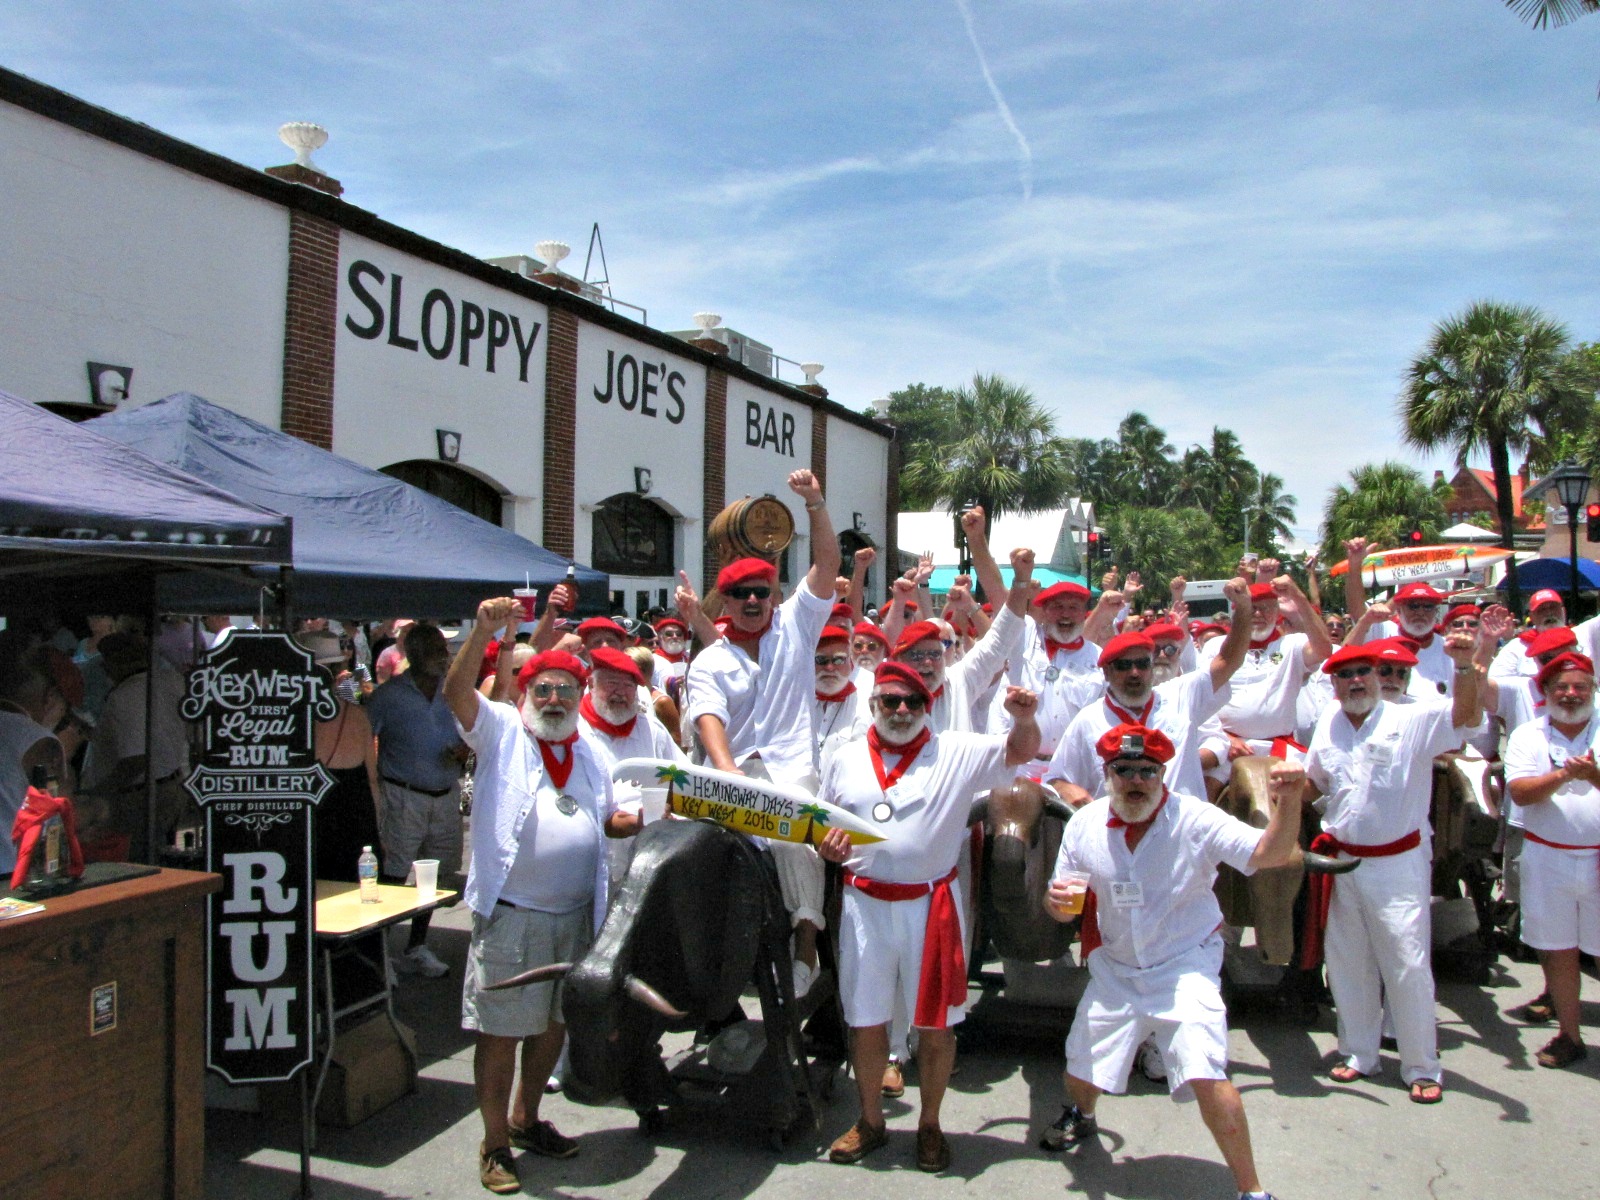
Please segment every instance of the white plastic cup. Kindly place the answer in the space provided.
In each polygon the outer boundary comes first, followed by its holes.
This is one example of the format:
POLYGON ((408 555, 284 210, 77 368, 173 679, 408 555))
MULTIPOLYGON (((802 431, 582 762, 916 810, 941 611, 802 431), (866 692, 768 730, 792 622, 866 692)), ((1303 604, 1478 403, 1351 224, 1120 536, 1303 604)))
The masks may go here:
POLYGON ((521 589, 513 589, 512 595, 518 600, 522 607, 524 622, 532 622, 536 620, 535 612, 538 595, 538 590, 526 587, 521 589))
POLYGON ((413 861, 418 904, 433 903, 437 898, 437 882, 439 859, 421 859, 413 861))
POLYGON ((1052 904, 1053 909, 1059 914, 1066 916, 1079 916, 1083 910, 1090 880, 1088 873, 1074 870, 1068 870, 1060 873, 1054 882, 1067 884, 1068 897, 1065 903, 1060 905, 1052 904))
POLYGON ((668 789, 660 787, 646 787, 641 789, 641 815, 643 823, 649 824, 662 820, 666 813, 668 789))

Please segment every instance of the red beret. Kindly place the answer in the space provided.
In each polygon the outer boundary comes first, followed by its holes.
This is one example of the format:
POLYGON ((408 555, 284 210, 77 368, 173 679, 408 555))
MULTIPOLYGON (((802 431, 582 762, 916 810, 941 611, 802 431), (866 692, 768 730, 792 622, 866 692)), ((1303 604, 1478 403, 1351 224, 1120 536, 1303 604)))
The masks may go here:
POLYGON ((1366 644, 1378 652, 1375 661, 1394 664, 1406 667, 1415 667, 1419 661, 1415 652, 1418 644, 1411 639, 1402 637, 1393 637, 1382 639, 1376 639, 1366 644))
POLYGON ((1560 654, 1539 670, 1534 679, 1542 695, 1551 680, 1558 674, 1567 671, 1580 671, 1593 677, 1595 672, 1593 662, 1589 657, 1574 651, 1568 651, 1560 654))
POLYGON ((836 603, 832 608, 829 619, 832 624, 847 623, 855 616, 852 606, 845 603, 836 603))
POLYGON ((898 640, 893 647, 892 654, 897 657, 905 653, 918 643, 925 640, 941 640, 941 630, 938 623, 930 620, 925 620, 912 623, 904 628, 898 640))
POLYGON ((853 636, 858 637, 865 637, 875 639, 887 648, 889 644, 886 636, 881 628, 873 622, 864 620, 854 625, 853 636))
POLYGON ((1053 599, 1063 596, 1079 596, 1087 600, 1091 597, 1091 591, 1086 587, 1071 581, 1062 581, 1040 591, 1033 599, 1031 603, 1035 606, 1041 606, 1053 599))
POLYGON ((1526 654, 1530 657, 1536 657, 1569 647, 1578 645, 1576 635, 1569 626, 1557 626, 1536 632, 1526 645, 1526 654))
POLYGON ((561 650, 547 650, 531 658, 520 670, 517 677, 519 689, 525 691, 533 679, 540 673, 547 670, 558 670, 572 675, 579 685, 586 684, 589 674, 587 666, 576 656, 561 650))
POLYGON ((1130 631, 1115 636, 1105 645, 1096 664, 1101 667, 1131 651, 1141 650, 1149 654, 1154 652, 1155 643, 1146 633, 1139 631, 1130 631))
POLYGON ((1143 630, 1144 634, 1154 641, 1169 640, 1174 641, 1183 639, 1185 635, 1183 630, 1176 624, 1169 622, 1160 622, 1148 626, 1143 630))
POLYGON ((1271 583, 1252 583, 1249 588, 1249 595, 1252 602, 1263 599, 1276 599, 1276 592, 1271 583))
POLYGON ((1463 616, 1470 616, 1476 618, 1481 618, 1481 611, 1476 605, 1464 603, 1453 606, 1445 612, 1440 621, 1440 627, 1446 627, 1455 620, 1463 616))
POLYGON ((1393 599, 1393 603, 1403 603, 1420 600, 1436 603, 1443 603, 1446 597, 1428 584, 1420 582, 1414 582, 1407 584, 1400 588, 1393 599))
POLYGON ((638 685, 646 682, 641 671, 628 654, 612 647, 602 646, 589 651, 592 664, 595 669, 604 668, 622 673, 630 677, 638 685))
POLYGON ((851 635, 846 629, 833 625, 827 625, 821 632, 818 639, 818 645, 831 641, 848 641, 851 635))
POLYGON ((1343 666, 1361 663, 1377 663, 1381 657, 1381 645, 1377 641, 1343 646, 1336 649, 1322 664, 1322 672, 1331 675, 1343 666))
POLYGON ((763 559, 751 557, 735 560, 719 572, 716 582, 716 591, 726 593, 732 588, 746 584, 775 582, 777 578, 777 566, 763 559))
POLYGON ((1529 601, 1528 612, 1547 604, 1563 605, 1563 600, 1557 591, 1548 588, 1537 590, 1529 601))
POLYGON ((681 619, 669 616, 658 620, 653 627, 659 635, 669 628, 677 628, 686 634, 690 631, 687 623, 681 619))
POLYGON ((1151 729, 1138 724, 1124 723, 1111 728, 1096 741, 1096 753, 1106 763, 1118 758, 1145 759, 1165 764, 1174 756, 1175 749, 1169 737, 1158 729, 1151 729))
POLYGON ((619 624, 607 617, 592 617, 585 620, 578 625, 576 632, 580 638, 586 638, 591 634, 599 632, 612 633, 620 639, 626 640, 628 634, 619 624))
POLYGON ((880 664, 874 674, 874 686, 888 682, 894 682, 906 685, 922 696, 927 703, 931 705, 933 697, 921 675, 908 665, 890 660, 880 664))
POLYGON ((1197 636, 1202 633, 1210 632, 1227 633, 1229 629, 1228 625, 1196 619, 1189 622, 1189 631, 1192 636, 1197 636))

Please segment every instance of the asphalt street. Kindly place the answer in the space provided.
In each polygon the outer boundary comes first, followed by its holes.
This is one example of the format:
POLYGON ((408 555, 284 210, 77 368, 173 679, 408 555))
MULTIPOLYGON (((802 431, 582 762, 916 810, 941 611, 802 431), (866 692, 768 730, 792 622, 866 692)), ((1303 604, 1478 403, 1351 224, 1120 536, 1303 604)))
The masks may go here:
MULTIPOLYGON (((1194 1106, 1171 1103, 1161 1086, 1136 1078, 1128 1095, 1102 1101, 1100 1140, 1063 1156, 1036 1149, 1037 1134, 1061 1111, 1061 1042, 1051 1035, 1019 1038, 987 1020, 965 1034, 943 1120, 954 1162, 942 1177, 919 1174, 914 1163, 915 1091, 888 1105, 891 1143, 855 1167, 828 1164, 825 1147, 854 1120, 853 1084, 841 1073, 816 1132, 803 1131, 778 1152, 737 1117, 675 1122, 648 1138, 625 1107, 580 1107, 559 1096, 547 1097, 543 1114, 582 1142, 579 1156, 559 1162, 518 1153, 518 1169, 529 1196, 709 1200, 760 1195, 766 1200, 811 1200, 847 1186, 861 1200, 948 1195, 975 1181, 993 1195, 1079 1194, 1125 1200, 1232 1197, 1231 1182, 1194 1106)), ((1538 968, 1500 960, 1486 985, 1442 982, 1438 1008, 1447 1097, 1437 1107, 1411 1104, 1399 1083, 1397 1059, 1385 1053, 1385 1076, 1351 1085, 1334 1084, 1326 1074, 1335 1042, 1329 1008, 1310 1030, 1294 1025, 1269 1003, 1241 1002, 1231 1012, 1233 1077, 1244 1094, 1262 1179, 1281 1200, 1357 1196, 1498 1198, 1550 1194, 1567 1198, 1600 1197, 1594 1166, 1600 1053, 1565 1071, 1541 1069, 1532 1056, 1553 1031, 1521 1026, 1501 1013, 1537 991, 1538 968)), ((403 977, 396 1008, 418 1036, 419 1090, 351 1130, 323 1129, 312 1162, 314 1195, 330 1200, 487 1195, 476 1180, 476 1153, 480 1132, 472 1090, 471 1041, 459 1028, 459 991, 468 940, 464 907, 436 918, 432 943, 453 970, 440 981, 403 977)), ((213 1110, 207 1120, 208 1195, 279 1200, 298 1194, 298 1125, 253 1114, 213 1110)), ((1584 1024, 1600 1026, 1600 984, 1585 978, 1584 1024)))

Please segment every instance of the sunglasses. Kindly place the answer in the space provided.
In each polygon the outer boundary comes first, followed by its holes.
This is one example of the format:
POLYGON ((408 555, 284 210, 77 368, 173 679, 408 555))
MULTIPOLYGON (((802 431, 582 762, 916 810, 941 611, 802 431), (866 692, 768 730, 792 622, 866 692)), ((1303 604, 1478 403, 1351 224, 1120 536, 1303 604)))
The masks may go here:
POLYGON ((820 655, 815 656, 814 663, 817 668, 834 667, 842 667, 850 664, 852 660, 849 656, 840 654, 828 656, 820 655))
POLYGON ((942 646, 947 650, 952 648, 955 644, 954 639, 940 639, 942 646))
POLYGON ((1161 775, 1163 768, 1152 766, 1137 766, 1121 763, 1114 763, 1109 768, 1113 774, 1122 779, 1136 778, 1143 781, 1152 781, 1161 775))
POLYGON ((929 650, 910 651, 898 656, 901 660, 913 663, 937 663, 943 661, 943 651, 929 650))
POLYGON ((765 600, 771 597, 771 588, 763 585, 752 585, 748 586, 737 586, 729 589, 725 594, 730 598, 736 600, 745 600, 750 599, 765 600))
POLYGON ((879 694, 876 698, 878 705, 889 712, 896 712, 903 706, 912 712, 922 711, 926 706, 926 699, 919 694, 890 694, 879 694))
POLYGON ((882 649, 881 644, 871 640, 862 639, 853 643, 851 648, 857 653, 867 653, 872 651, 882 649))
POLYGON ((1163 642, 1156 647, 1155 653, 1163 657, 1177 657, 1181 652, 1181 645, 1176 642, 1163 642))
POLYGON ((1378 675, 1382 678, 1393 678, 1398 677, 1403 678, 1409 675, 1410 667, 1382 664, 1376 668, 1378 675))
POLYGON ((1138 659, 1120 658, 1112 660, 1106 665, 1109 669, 1119 672, 1125 672, 1134 670, 1149 671, 1153 661, 1147 657, 1138 659))
POLYGON ((1343 681, 1355 678, 1363 678, 1371 674, 1373 669, 1370 665, 1344 667, 1335 671, 1335 676, 1343 681))
POLYGON ((579 695, 579 689, 576 685, 568 684, 534 683, 529 690, 536 699, 549 699, 552 695, 564 700, 570 701, 576 699, 579 695))

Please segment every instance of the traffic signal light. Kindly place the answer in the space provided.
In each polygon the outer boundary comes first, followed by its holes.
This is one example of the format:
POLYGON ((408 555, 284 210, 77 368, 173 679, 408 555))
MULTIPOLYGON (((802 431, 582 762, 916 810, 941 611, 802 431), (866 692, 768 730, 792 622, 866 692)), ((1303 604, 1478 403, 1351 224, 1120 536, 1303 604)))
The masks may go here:
POLYGON ((1421 528, 1413 528, 1405 534, 1405 545, 1408 547, 1417 547, 1423 544, 1424 536, 1421 528))
POLYGON ((1091 563, 1098 561, 1101 551, 1101 535, 1098 531, 1091 529, 1086 532, 1086 560, 1091 563))
POLYGON ((1102 559, 1109 561, 1113 553, 1113 547, 1108 534, 1102 532, 1099 536, 1099 552, 1102 559))
POLYGON ((1586 506, 1586 539, 1591 542, 1600 541, 1600 503, 1591 503, 1586 506))

